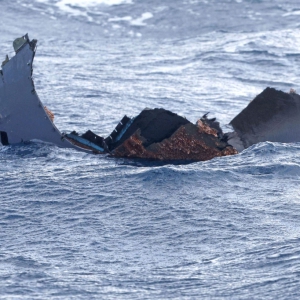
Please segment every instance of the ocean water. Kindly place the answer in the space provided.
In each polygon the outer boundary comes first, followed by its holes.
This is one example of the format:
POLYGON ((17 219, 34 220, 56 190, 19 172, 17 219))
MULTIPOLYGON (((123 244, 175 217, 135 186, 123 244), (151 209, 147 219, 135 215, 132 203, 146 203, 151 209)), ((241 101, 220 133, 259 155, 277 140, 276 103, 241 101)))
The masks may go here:
MULTIPOLYGON (((91 155, 38 142, 0 148, 0 299, 300 299, 300 269, 300 144, 264 143, 255 145, 237 155, 188 164, 155 163, 150 161, 117 159, 99 155, 91 155)), ((146 107, 164 107, 195 121, 205 113, 217 117, 225 131, 230 129, 227 124, 258 94, 268 86, 287 91, 292 88, 300 91, 300 3, 295 0, 210 0, 148 0, 26 0, 14 1, 0 0, 0 56, 13 55, 12 41, 28 32, 30 38, 39 40, 34 66, 34 79, 39 98, 55 113, 55 124, 62 131, 77 131, 82 133, 89 129, 101 135, 107 135, 125 114, 133 117, 146 107)))

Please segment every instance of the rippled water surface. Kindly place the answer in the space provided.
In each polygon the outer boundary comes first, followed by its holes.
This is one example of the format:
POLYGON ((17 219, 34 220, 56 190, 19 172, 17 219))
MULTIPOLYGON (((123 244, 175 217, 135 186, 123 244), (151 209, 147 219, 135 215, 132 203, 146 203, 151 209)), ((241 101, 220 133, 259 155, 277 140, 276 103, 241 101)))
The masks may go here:
MULTIPOLYGON (((262 143, 251 147, 238 155, 189 164, 166 164, 135 160, 116 159, 82 153, 37 142, 0 148, 0 299, 298 299, 300 278, 300 193, 298 188, 300 172, 300 144, 262 143)), ((133 116, 146 107, 164 107, 195 121, 207 111, 217 117, 226 131, 229 121, 268 85, 286 91, 292 88, 300 91, 300 5, 298 1, 218 0, 145 1, 139 0, 56 0, 14 1, 0 0, 0 56, 13 55, 12 40, 26 33, 39 41, 34 67, 34 80, 40 99, 55 113, 55 124, 63 131, 76 130, 80 132, 90 129, 101 135, 107 135, 125 114, 133 116)))

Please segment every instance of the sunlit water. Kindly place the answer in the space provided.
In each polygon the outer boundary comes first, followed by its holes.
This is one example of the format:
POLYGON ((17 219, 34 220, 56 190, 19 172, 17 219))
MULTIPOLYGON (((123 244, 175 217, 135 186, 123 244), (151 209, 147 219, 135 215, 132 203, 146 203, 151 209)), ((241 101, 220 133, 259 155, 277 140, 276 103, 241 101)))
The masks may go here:
MULTIPOLYGON (((298 188, 300 172, 300 145, 265 142, 251 147, 239 155, 190 164, 166 164, 135 160, 116 159, 68 150, 41 143, 34 143, 0 148, 0 299, 7 299, 238 299, 298 299, 300 278, 300 193, 298 188)), ((110 0, 10 1, 0 0, 1 49, 2 61, 6 54, 13 55, 12 40, 26 33, 39 41, 34 67, 34 80, 40 99, 55 113, 55 123, 60 130, 84 132, 88 128, 101 135, 107 135, 125 114, 133 116, 146 107, 164 107, 195 121, 206 112, 217 117, 226 131, 230 120, 267 86, 287 91, 291 88, 299 90, 300 67, 300 6, 298 1, 213 1, 181 0, 172 1, 110 0)))

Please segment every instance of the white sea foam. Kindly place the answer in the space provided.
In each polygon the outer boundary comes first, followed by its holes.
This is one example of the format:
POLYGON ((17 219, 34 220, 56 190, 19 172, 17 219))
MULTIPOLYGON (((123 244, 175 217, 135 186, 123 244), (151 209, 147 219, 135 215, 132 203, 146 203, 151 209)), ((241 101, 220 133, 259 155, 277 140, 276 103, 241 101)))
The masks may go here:
MULTIPOLYGON (((59 8, 60 11, 67 14, 67 15, 80 16, 86 17, 88 21, 93 22, 93 18, 87 13, 88 9, 94 8, 94 7, 102 5, 106 5, 110 6, 124 4, 133 4, 132 0, 59 0, 54 3, 55 6, 59 8)), ((41 3, 50 4, 50 0, 36 0, 36 1, 41 3)))
POLYGON ((112 22, 119 22, 126 21, 130 23, 130 25, 135 26, 146 26, 147 24, 143 22, 151 18, 153 18, 153 14, 149 12, 146 12, 142 14, 141 17, 134 19, 130 16, 126 16, 121 18, 111 18, 107 21, 112 22))
POLYGON ((90 21, 92 21, 92 19, 84 13, 76 9, 76 6, 86 8, 101 5, 115 5, 126 4, 130 4, 133 2, 130 0, 61 0, 56 3, 56 5, 60 10, 70 14, 76 15, 75 16, 82 15, 86 16, 89 20, 90 21))
MULTIPOLYGON (((57 7, 70 6, 89 7, 93 6, 104 5, 114 5, 127 4, 131 4, 133 3, 132 0, 61 0, 56 3, 57 7)), ((49 3, 49 0, 36 0, 37 2, 48 3, 49 3)))
POLYGON ((153 17, 153 14, 149 12, 145 12, 147 13, 143 13, 141 17, 133 20, 129 23, 131 23, 131 25, 136 26, 143 26, 147 25, 143 22, 153 17))
POLYGON ((296 15, 300 15, 300 10, 296 10, 294 11, 288 12, 284 14, 283 13, 283 17, 286 17, 296 15))
MULTIPOLYGON (((60 10, 68 14, 75 16, 81 16, 85 17, 91 22, 94 20, 89 16, 88 16, 86 12, 83 12, 69 5, 70 3, 68 2, 76 2, 74 1, 63 0, 58 2, 57 1, 56 5, 60 10)), ((72 4, 75 5, 75 4, 76 3, 72 4)))
POLYGON ((56 5, 63 9, 64 9, 64 7, 76 6, 83 7, 90 7, 100 5, 113 5, 128 4, 132 4, 132 0, 62 0, 58 2, 57 3, 56 5))

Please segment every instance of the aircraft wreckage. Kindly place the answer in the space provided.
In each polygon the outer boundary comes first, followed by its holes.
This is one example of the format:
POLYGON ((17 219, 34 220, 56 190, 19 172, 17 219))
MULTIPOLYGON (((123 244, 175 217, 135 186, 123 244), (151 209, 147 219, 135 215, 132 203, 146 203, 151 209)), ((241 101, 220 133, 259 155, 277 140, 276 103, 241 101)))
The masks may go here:
POLYGON ((234 131, 224 134, 215 118, 209 119, 206 114, 194 124, 183 117, 164 109, 159 108, 143 110, 138 116, 131 118, 124 116, 110 135, 105 138, 97 135, 90 130, 80 136, 77 132, 61 133, 55 126, 53 113, 42 104, 36 92, 32 77, 34 56, 35 56, 37 40, 30 40, 27 34, 12 43, 16 54, 10 60, 7 55, 1 66, 0 75, 0 141, 3 146, 35 140, 39 140, 52 143, 62 148, 73 148, 83 151, 100 154, 108 154, 115 157, 140 158, 162 160, 179 160, 204 161, 217 157, 236 154, 246 148, 256 143, 267 141, 280 142, 300 142, 300 97, 293 89, 288 94, 268 87, 260 94, 241 112, 229 123, 234 131))

